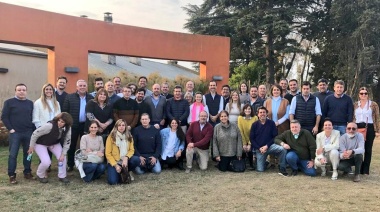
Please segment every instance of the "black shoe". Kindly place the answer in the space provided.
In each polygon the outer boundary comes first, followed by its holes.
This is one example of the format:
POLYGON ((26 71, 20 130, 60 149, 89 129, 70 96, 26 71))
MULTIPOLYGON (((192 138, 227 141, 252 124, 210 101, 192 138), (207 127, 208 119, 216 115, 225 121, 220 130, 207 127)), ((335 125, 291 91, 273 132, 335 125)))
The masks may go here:
POLYGON ((177 168, 180 170, 185 170, 184 166, 183 168, 183 164, 181 161, 179 164, 178 162, 177 168))
POLYGON ((280 168, 279 171, 279 175, 281 175, 287 177, 288 175, 288 174, 285 168, 280 168))
POLYGON ((291 176, 297 176, 298 174, 298 170, 292 170, 291 176))
POLYGON ((70 183, 70 182, 66 177, 64 178, 59 178, 59 181, 66 184, 70 183))
POLYGON ((69 166, 67 170, 67 172, 72 172, 73 171, 73 167, 71 166, 69 166))

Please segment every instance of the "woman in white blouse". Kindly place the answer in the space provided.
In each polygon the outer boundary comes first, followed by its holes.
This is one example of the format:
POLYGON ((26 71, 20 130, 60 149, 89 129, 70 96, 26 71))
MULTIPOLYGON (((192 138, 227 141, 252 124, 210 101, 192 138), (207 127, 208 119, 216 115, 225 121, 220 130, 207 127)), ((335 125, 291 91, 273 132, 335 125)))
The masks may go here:
POLYGON ((48 84, 43 85, 41 95, 41 97, 35 101, 34 105, 33 114, 33 120, 32 120, 35 125, 36 128, 38 128, 49 121, 50 121, 61 112, 60 106, 57 100, 56 99, 54 88, 49 82, 48 84))
POLYGON ((315 167, 320 167, 322 171, 321 176, 326 176, 326 170, 325 165, 330 162, 332 164, 333 172, 331 179, 336 180, 338 176, 337 168, 340 160, 339 157, 339 143, 340 133, 338 130, 334 130, 332 122, 329 118, 325 118, 323 126, 323 131, 317 134, 316 139, 316 143, 317 147, 316 150, 315 167))
POLYGON ((369 90, 365 87, 361 87, 359 90, 359 101, 354 104, 354 121, 357 125, 359 129, 362 128, 367 128, 365 139, 365 149, 364 160, 362 164, 361 170, 361 174, 369 175, 369 172, 372 154, 372 149, 375 136, 380 136, 380 130, 379 107, 377 103, 369 99, 369 90))
POLYGON ((225 110, 229 113, 229 121, 234 123, 237 124, 238 118, 241 112, 242 104, 241 106, 239 95, 237 91, 232 91, 231 93, 231 97, 229 102, 226 106, 225 110))

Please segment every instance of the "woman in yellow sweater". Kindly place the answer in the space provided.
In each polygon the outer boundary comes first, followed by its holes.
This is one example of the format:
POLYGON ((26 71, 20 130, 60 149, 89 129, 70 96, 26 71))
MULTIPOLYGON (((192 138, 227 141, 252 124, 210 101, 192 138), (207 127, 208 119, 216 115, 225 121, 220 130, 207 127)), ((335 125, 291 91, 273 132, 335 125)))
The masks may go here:
POLYGON ((249 138, 250 134, 251 127, 254 122, 258 120, 257 115, 256 117, 251 106, 249 103, 248 103, 243 106, 242 112, 238 118, 238 127, 241 133, 242 137, 243 149, 243 153, 242 157, 244 158, 248 158, 250 166, 252 169, 254 168, 253 159, 255 157, 252 152, 251 147, 251 143, 249 138))
MULTIPOLYGON (((111 132, 106 141, 106 148, 105 153, 108 163, 107 171, 108 177, 108 182, 111 186, 119 183, 121 179, 122 168, 128 168, 128 170, 133 170, 140 164, 140 159, 136 156, 134 156, 134 147, 133 138, 131 134, 127 128, 127 125, 125 121, 120 118, 115 124, 111 132)), ((130 176, 132 181, 134 179, 130 176)))

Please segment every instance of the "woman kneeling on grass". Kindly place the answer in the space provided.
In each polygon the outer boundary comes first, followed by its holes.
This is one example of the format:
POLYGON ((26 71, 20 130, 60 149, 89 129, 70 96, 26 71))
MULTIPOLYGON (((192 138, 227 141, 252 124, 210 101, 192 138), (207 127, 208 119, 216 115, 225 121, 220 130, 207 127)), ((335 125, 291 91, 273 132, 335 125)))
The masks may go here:
POLYGON ((47 183, 48 181, 46 174, 47 170, 51 164, 51 160, 48 153, 48 150, 52 152, 56 157, 59 162, 58 174, 59 180, 64 183, 68 183, 70 182, 66 177, 66 155, 71 143, 71 128, 73 121, 71 115, 65 112, 59 114, 51 121, 50 121, 34 131, 31 138, 30 145, 28 152, 30 155, 34 150, 41 161, 39 165, 36 173, 38 178, 41 183, 47 183))
POLYGON ((230 168, 230 162, 237 159, 241 160, 243 147, 242 143, 242 139, 240 131, 238 127, 235 123, 229 122, 229 115, 227 111, 224 110, 220 112, 220 123, 216 125, 214 129, 213 142, 213 153, 216 159, 219 163, 218 167, 220 171, 232 171, 230 168))
POLYGON ((162 162, 168 164, 169 168, 174 168, 172 167, 176 165, 180 170, 184 170, 183 165, 183 160, 181 156, 183 149, 184 151, 185 143, 185 135, 181 128, 178 120, 174 118, 169 124, 169 128, 165 128, 160 131, 162 144, 162 151, 161 158, 162 162))
MULTIPOLYGON (((133 138, 131 134, 127 128, 127 125, 125 121, 120 118, 115 124, 111 132, 106 141, 106 158, 108 162, 107 172, 108 178, 108 184, 113 185, 118 184, 121 180, 121 174, 122 168, 128 168, 128 170, 133 170, 139 165, 140 161, 138 157, 134 156, 134 145, 133 138)), ((133 180, 132 174, 130 179, 133 180)), ((131 171, 128 173, 131 174, 131 171)))
MULTIPOLYGON (((81 150, 83 155, 95 154, 99 157, 104 157, 104 147, 103 140, 101 136, 97 135, 99 128, 100 127, 97 121, 94 120, 90 122, 88 132, 90 133, 82 136, 80 143, 80 148, 81 150)), ((86 176, 82 178, 85 182, 90 182, 96 179, 99 179, 102 174, 104 174, 105 170, 105 164, 102 162, 98 163, 84 162, 83 165, 83 169, 85 173, 86 176)))

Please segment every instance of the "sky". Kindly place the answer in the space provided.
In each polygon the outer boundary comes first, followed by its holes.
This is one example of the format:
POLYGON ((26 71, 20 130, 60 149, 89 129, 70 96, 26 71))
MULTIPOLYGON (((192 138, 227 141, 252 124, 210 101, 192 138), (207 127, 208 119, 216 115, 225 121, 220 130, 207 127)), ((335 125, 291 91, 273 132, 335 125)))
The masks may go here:
POLYGON ((126 25, 130 25, 163 30, 189 33, 183 27, 188 17, 184 10, 181 8, 189 4, 195 4, 200 5, 204 0, 0 0, 2 2, 22 6, 48 11, 74 16, 87 15, 89 19, 103 20, 103 16, 104 12, 109 12, 113 13, 113 22, 126 25))
MULTIPOLYGON (((189 4, 202 4, 203 0, 0 0, 0 2, 27 7, 42 10, 74 16, 87 15, 89 19, 102 20, 105 12, 111 12, 113 17, 113 22, 115 23, 162 30, 178 32, 189 33, 186 29, 182 28, 188 18, 186 12, 181 8, 189 4)), ((179 62, 179 64, 192 69, 192 63, 188 62, 179 62)), ((150 59, 154 61, 160 61, 158 60, 150 59)))

